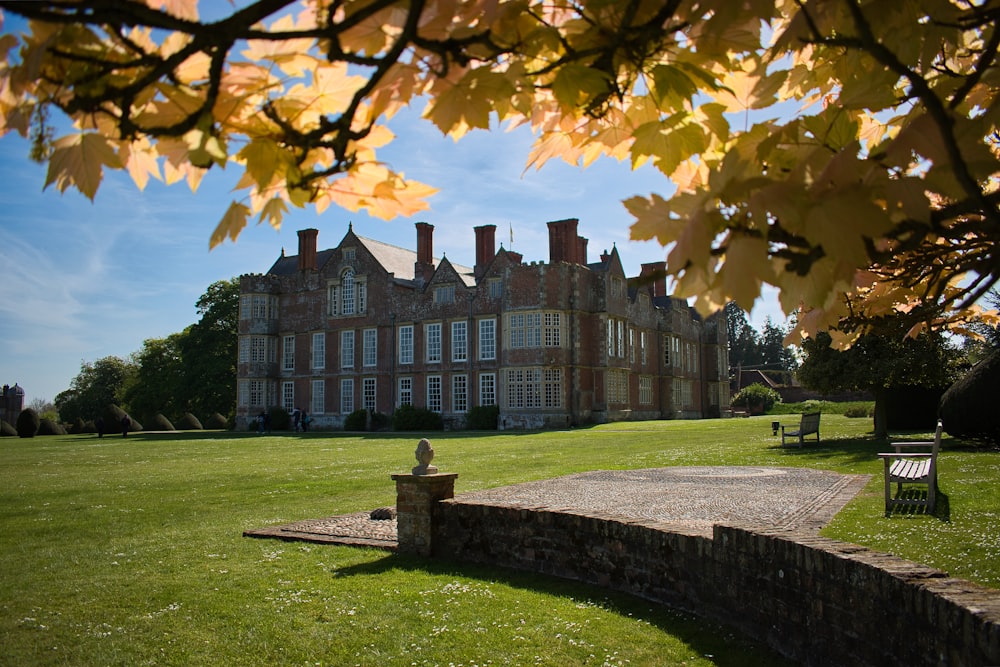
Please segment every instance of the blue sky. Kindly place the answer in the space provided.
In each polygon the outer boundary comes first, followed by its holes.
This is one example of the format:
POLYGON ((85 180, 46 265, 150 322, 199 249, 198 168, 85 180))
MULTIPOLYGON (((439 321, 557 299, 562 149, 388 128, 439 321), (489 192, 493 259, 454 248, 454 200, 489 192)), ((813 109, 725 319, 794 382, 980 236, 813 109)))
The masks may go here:
MULTIPOLYGON (((208 251, 208 238, 229 204, 238 170, 212 169, 195 194, 183 182, 169 187, 153 180, 142 193, 125 173, 108 171, 93 203, 73 189, 61 194, 53 186, 43 192, 46 168, 28 161, 28 142, 13 134, 0 140, 0 384, 21 384, 30 400, 55 398, 87 362, 111 355, 125 357, 141 349, 144 340, 178 332, 199 319, 194 304, 212 282, 267 270, 282 251, 297 253, 297 229, 319 228, 319 249, 336 246, 352 222, 357 234, 415 250, 414 221, 434 224, 434 254, 470 266, 475 262, 473 226, 497 224, 497 242, 524 255, 525 261, 548 261, 547 221, 578 217, 580 235, 589 239, 589 259, 594 262, 602 251, 618 248, 627 274, 638 275, 641 263, 663 260, 667 251, 657 244, 629 241, 630 217, 620 201, 632 195, 669 192, 669 182, 653 168, 632 171, 628 165, 603 158, 586 169, 552 161, 540 170, 523 170, 532 139, 528 130, 475 132, 455 143, 418 116, 419 108, 394 119, 397 140, 378 155, 409 177, 440 188, 425 213, 388 222, 333 207, 318 216, 313 209, 293 209, 278 232, 268 226, 249 226, 237 240, 208 251)), ((758 328, 766 316, 784 321, 775 301, 772 297, 755 306, 751 320, 758 328)))

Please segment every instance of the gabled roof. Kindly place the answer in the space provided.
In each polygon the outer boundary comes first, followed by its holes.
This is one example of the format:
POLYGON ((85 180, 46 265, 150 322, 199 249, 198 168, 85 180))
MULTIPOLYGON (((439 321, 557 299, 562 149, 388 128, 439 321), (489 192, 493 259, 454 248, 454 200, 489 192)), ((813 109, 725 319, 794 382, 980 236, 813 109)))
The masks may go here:
MULTIPOLYGON (((348 232, 364 246, 373 257, 388 273, 392 273, 396 279, 413 281, 415 275, 415 263, 418 255, 415 251, 391 245, 380 241, 359 236, 348 232)), ((298 255, 282 255, 267 273, 271 275, 283 276, 294 275, 298 270, 298 255)), ((447 261, 467 286, 474 285, 473 269, 447 261)), ((321 270, 331 258, 339 247, 317 252, 317 268, 321 270)), ((434 257, 434 264, 437 268, 443 259, 434 257)))

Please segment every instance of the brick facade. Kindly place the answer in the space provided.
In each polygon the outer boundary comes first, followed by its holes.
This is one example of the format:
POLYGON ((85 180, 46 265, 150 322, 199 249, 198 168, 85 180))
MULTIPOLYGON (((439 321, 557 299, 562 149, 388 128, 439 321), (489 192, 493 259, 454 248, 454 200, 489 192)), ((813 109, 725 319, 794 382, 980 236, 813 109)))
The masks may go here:
POLYGON ((416 222, 416 252, 358 236, 350 229, 335 248, 318 251, 316 229, 300 230, 298 256, 281 256, 266 274, 241 275, 240 346, 238 369, 237 421, 242 427, 270 406, 297 407, 311 414, 315 428, 336 428, 355 409, 369 409, 390 415, 403 402, 440 412, 449 427, 462 427, 465 413, 474 406, 498 404, 500 429, 546 428, 629 419, 695 418, 725 414, 729 406, 726 324, 719 316, 703 320, 682 301, 667 296, 662 263, 643 265, 640 276, 627 278, 616 249, 602 254, 599 262, 587 263, 587 240, 577 234, 577 219, 549 222, 550 261, 525 263, 519 254, 495 246, 495 225, 474 227, 476 259, 473 269, 433 257, 433 225, 416 222))

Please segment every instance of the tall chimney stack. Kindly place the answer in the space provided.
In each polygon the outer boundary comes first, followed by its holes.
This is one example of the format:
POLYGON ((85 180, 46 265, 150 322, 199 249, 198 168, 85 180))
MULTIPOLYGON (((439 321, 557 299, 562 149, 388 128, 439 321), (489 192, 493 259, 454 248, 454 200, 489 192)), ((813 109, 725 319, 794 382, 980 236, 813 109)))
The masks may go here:
POLYGON ((577 234, 578 218, 549 222, 548 226, 549 232, 550 262, 555 263, 560 262, 581 263, 579 253, 581 248, 577 234))
POLYGON ((652 283, 654 297, 658 297, 667 296, 666 283, 666 261, 658 261, 660 262, 646 263, 641 264, 641 269, 640 278, 647 283, 652 283))
POLYGON ((476 260, 474 270, 474 275, 478 278, 484 273, 489 264, 494 258, 496 253, 495 246, 495 239, 496 225, 490 225, 479 226, 474 228, 476 241, 476 260))
POLYGON ((299 241, 298 260, 298 268, 300 271, 305 270, 317 270, 317 244, 318 230, 311 228, 297 231, 299 241))
POLYGON ((424 282, 429 281, 434 272, 433 257, 433 225, 425 222, 417 222, 415 225, 417 232, 417 258, 414 271, 415 278, 424 282))

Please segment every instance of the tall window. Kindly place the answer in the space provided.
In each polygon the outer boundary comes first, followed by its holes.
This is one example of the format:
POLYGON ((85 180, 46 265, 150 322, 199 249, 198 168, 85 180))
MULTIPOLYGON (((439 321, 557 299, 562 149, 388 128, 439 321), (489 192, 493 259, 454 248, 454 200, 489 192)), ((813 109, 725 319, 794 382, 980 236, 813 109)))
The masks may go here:
POLYGON ((339 285, 335 283, 328 284, 328 315, 333 316, 339 314, 339 293, 340 289, 339 285))
POLYGON ((640 376, 639 381, 639 394, 638 399, 640 404, 644 405, 648 405, 652 403, 652 378, 649 376, 640 376))
POLYGON ((496 375, 493 373, 482 373, 479 377, 479 404, 485 406, 492 405, 496 405, 496 375))
POLYGON ((479 360, 492 360, 496 359, 496 319, 481 319, 479 322, 479 334, 478 338, 479 360))
POLYGON ((620 358, 624 358, 625 354, 624 339, 624 325, 623 321, 619 320, 617 322, 617 356, 620 358))
POLYGON ((468 409, 468 377, 465 375, 452 375, 452 411, 458 413, 465 413, 468 409))
POLYGON ((607 322, 607 356, 610 358, 614 356, 614 319, 609 318, 607 322))
POLYGON ((398 381, 397 407, 405 405, 412 405, 413 401, 413 381, 411 377, 401 377, 398 381))
POLYGON ((622 404, 628 402, 628 372, 624 369, 617 369, 613 368, 608 370, 606 381, 606 390, 608 403, 622 404))
POLYGON ((341 347, 340 352, 341 368, 352 368, 354 365, 354 350, 355 332, 352 330, 343 330, 341 333, 341 347))
POLYGON ((353 269, 349 268, 343 272, 341 279, 342 305, 341 313, 345 315, 351 315, 355 313, 355 296, 354 273, 353 269))
POLYGON ((640 339, 641 363, 643 366, 647 365, 648 361, 647 334, 645 331, 640 331, 640 339))
POLYGON ((377 365, 377 329, 365 329, 363 332, 363 365, 366 367, 373 367, 377 365))
POLYGON ((376 378, 363 378, 362 399, 363 403, 362 406, 364 409, 372 412, 376 411, 376 378))
POLYGON ((457 321, 452 323, 451 330, 451 357, 453 362, 463 362, 467 360, 468 339, 467 334, 467 321, 457 321))
POLYGON ((427 408, 431 411, 440 413, 442 410, 442 385, 441 376, 427 376, 427 408))
POLYGON ((635 329, 630 327, 628 331, 628 339, 629 359, 630 363, 635 363, 636 358, 635 351, 635 329))
POLYGON ((250 359, 250 343, 251 337, 247 336, 241 336, 239 339, 239 352, 238 361, 241 363, 247 363, 250 359))
POLYGON ((310 412, 314 414, 321 414, 325 412, 325 385, 324 380, 320 379, 311 381, 311 386, 312 392, 311 399, 310 412))
POLYGON ((252 407, 264 406, 265 398, 265 381, 261 380, 249 380, 249 406, 252 407))
POLYGON ((438 363, 442 361, 441 351, 442 342, 441 339, 442 327, 441 323, 432 323, 426 325, 425 331, 426 361, 429 363, 438 363))
POLYGON ((543 373, 544 408, 557 408, 562 406, 562 373, 561 369, 545 369, 543 373))
POLYGON ((295 340, 295 335, 289 335, 283 337, 282 356, 282 367, 284 371, 294 371, 295 340))
POLYGON ((367 283, 363 280, 356 280, 357 306, 357 312, 362 314, 366 312, 367 306, 367 283))
POLYGON ((561 347, 561 313, 544 313, 544 345, 547 347, 561 347))
POLYGON ((496 299, 502 297, 503 289, 503 284, 500 278, 491 278, 488 280, 489 294, 490 299, 496 299))
POLYGON ((312 369, 321 369, 325 368, 325 332, 320 332, 318 333, 314 333, 312 339, 312 369))
POLYGON ((294 408, 295 399, 294 382, 290 381, 286 381, 282 383, 282 400, 281 407, 290 413, 294 408))
POLYGON ((400 364, 412 364, 414 358, 413 354, 414 350, 414 332, 413 325, 404 325, 399 327, 399 342, 398 340, 399 351, 398 355, 400 364))
POLYGON ((340 404, 340 412, 343 414, 349 414, 354 411, 354 382, 353 378, 342 378, 340 385, 341 389, 340 404))

